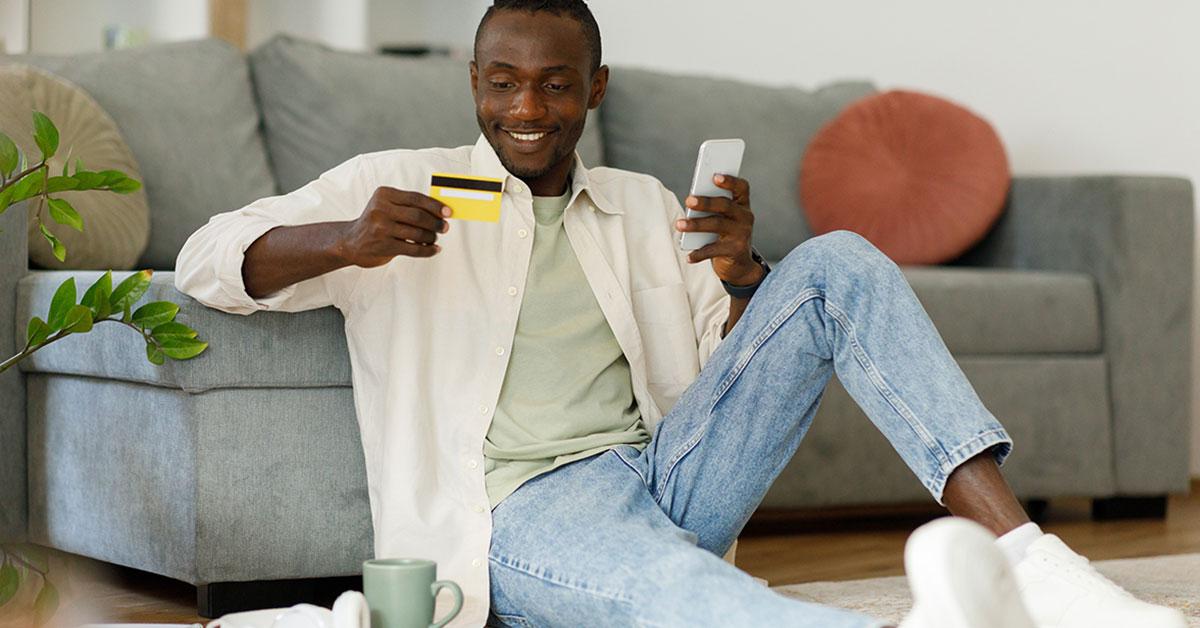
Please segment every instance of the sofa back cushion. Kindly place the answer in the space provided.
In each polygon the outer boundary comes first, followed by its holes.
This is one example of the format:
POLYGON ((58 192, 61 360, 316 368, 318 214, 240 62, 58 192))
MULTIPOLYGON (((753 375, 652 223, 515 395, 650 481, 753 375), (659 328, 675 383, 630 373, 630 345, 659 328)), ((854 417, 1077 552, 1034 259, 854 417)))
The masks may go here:
MULTIPOLYGON (((317 178, 323 172, 358 154, 400 148, 455 147, 474 143, 480 134, 470 87, 467 59, 440 57, 416 58, 334 51, 325 46, 280 35, 252 52, 250 59, 255 85, 264 120, 266 141, 281 193, 290 192, 317 178)), ((577 149, 587 165, 600 165, 602 158, 596 114, 592 114, 577 149)))
POLYGON ((797 192, 798 168, 807 145, 818 129, 851 102, 875 90, 869 83, 837 83, 815 91, 754 85, 735 81, 683 76, 613 67, 602 112, 605 159, 611 166, 655 175, 682 200, 688 193, 699 146, 705 139, 738 137, 747 141, 741 174, 751 182, 751 202, 755 215, 754 246, 769 259, 779 260, 811 233, 802 212, 797 192))
POLYGON ((215 40, 149 46, 103 53, 58 57, 34 55, 0 58, 0 63, 11 60, 38 67, 63 77, 87 91, 116 122, 141 168, 146 197, 150 208, 150 241, 137 263, 141 267, 173 270, 176 256, 189 235, 217 213, 233 210, 275 192, 276 186, 268 164, 246 60, 236 49, 215 40))

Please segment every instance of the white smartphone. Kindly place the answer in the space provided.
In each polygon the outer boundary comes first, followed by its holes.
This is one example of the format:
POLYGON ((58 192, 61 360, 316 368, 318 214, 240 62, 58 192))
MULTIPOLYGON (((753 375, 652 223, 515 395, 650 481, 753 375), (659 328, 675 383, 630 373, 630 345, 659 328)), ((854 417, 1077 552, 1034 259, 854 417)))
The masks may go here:
MULTIPOLYGON (((732 198, 732 193, 716 186, 713 181, 714 175, 721 174, 738 177, 745 146, 743 139, 712 139, 704 141, 700 147, 689 195, 701 197, 719 197, 732 198)), ((717 240, 718 234, 703 232, 684 232, 681 237, 680 246, 682 250, 688 251, 698 249, 717 240)), ((695 211, 689 208, 685 211, 688 219, 710 216, 710 213, 695 211)))

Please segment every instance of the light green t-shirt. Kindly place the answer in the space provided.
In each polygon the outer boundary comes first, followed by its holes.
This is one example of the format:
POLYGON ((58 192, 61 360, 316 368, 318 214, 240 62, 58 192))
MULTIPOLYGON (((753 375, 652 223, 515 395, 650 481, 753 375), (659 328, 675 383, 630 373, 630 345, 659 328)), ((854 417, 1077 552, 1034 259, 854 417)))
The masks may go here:
POLYGON ((493 419, 484 444, 486 488, 493 508, 527 480, 566 464, 626 444, 642 448, 651 441, 634 398, 629 364, 616 340, 592 292, 563 227, 563 215, 570 198, 569 193, 557 198, 534 197, 533 206, 536 222, 530 267, 508 366, 493 419))

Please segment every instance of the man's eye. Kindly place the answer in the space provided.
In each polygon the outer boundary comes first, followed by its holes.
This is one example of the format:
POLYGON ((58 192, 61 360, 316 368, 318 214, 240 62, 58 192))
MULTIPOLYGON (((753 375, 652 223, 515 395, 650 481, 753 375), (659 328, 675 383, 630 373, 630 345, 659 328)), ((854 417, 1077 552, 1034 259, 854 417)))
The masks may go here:
POLYGON ((547 84, 546 88, 551 91, 555 91, 559 92, 568 90, 571 85, 563 84, 547 84))
POLYGON ((491 81, 490 84, 493 89, 507 89, 511 87, 513 83, 502 81, 491 81))

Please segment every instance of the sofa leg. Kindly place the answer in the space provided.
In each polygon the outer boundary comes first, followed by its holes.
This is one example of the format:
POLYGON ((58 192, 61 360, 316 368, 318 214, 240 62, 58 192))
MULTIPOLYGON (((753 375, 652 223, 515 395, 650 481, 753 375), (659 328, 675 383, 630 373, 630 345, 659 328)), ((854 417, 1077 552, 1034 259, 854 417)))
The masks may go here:
POLYGON ((362 576, 347 576, 326 578, 237 582, 220 582, 197 585, 197 613, 204 618, 215 618, 229 613, 266 608, 285 607, 300 603, 308 603, 329 607, 342 592, 349 590, 362 590, 362 576))
POLYGON ((1025 510, 1031 521, 1040 525, 1046 522, 1046 515, 1049 505, 1048 500, 1044 499, 1028 499, 1025 503, 1025 510))
POLYGON ((1145 497, 1117 497, 1092 500, 1092 519, 1098 521, 1147 518, 1162 519, 1166 517, 1167 509, 1167 495, 1145 497))

